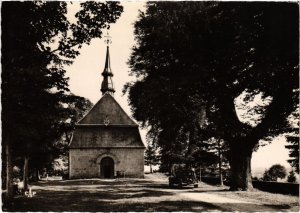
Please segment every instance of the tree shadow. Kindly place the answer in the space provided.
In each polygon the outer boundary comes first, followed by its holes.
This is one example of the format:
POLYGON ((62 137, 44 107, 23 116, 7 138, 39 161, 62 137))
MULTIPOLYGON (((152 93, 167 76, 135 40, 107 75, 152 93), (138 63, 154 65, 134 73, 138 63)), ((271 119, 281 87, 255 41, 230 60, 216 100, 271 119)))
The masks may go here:
POLYGON ((144 186, 144 187, 158 189, 173 189, 169 187, 168 184, 154 184, 156 185, 152 184, 147 185, 149 184, 145 185, 144 186))
POLYGON ((118 204, 112 205, 112 208, 116 211, 128 212, 132 211, 141 212, 176 212, 180 211, 191 212, 212 211, 222 211, 226 209, 224 209, 209 203, 190 201, 177 200, 173 201, 164 201, 152 203, 126 204, 128 205, 124 206, 118 204))
MULTIPOLYGON (((156 199, 163 196, 172 196, 173 192, 168 192, 161 190, 143 188, 139 187, 121 186, 117 186, 104 188, 97 185, 93 188, 86 190, 82 190, 81 187, 70 185, 63 187, 59 190, 53 190, 53 184, 48 190, 46 186, 45 189, 40 189, 36 190, 37 194, 33 198, 29 198, 22 196, 16 197, 11 201, 7 201, 3 200, 3 210, 6 211, 77 211, 117 211, 110 207, 112 203, 116 206, 121 206, 130 200, 141 200, 156 199)), ((121 210, 121 207, 117 208, 121 210)))
MULTIPOLYGON (((51 211, 55 212, 66 211, 72 212, 74 211, 78 212, 82 211, 95 212, 137 212, 143 212, 147 211, 152 212, 163 212, 186 211, 220 211, 225 210, 212 204, 202 202, 190 201, 182 201, 178 200, 170 201, 163 201, 159 202, 155 201, 145 202, 111 202, 107 202, 105 196, 105 200, 101 201, 101 198, 96 195, 90 197, 86 200, 79 199, 85 195, 75 198, 71 203, 69 199, 63 198, 64 194, 59 195, 57 194, 54 196, 59 196, 55 199, 47 200, 41 198, 37 199, 28 200, 22 203, 22 206, 19 206, 20 203, 16 202, 12 205, 3 208, 4 211, 12 211, 25 212, 29 211, 33 212, 42 211, 51 211), (68 202, 70 203, 67 205, 62 205, 60 204, 68 202), (46 205, 48 208, 44 209, 46 205)), ((150 196, 149 194, 145 196, 150 196)))
POLYGON ((210 189, 212 190, 208 189, 200 189, 196 191, 187 191, 190 193, 204 193, 219 192, 230 192, 230 190, 226 189, 217 189, 219 190, 210 189))
POLYGON ((264 206, 276 209, 289 209, 292 207, 290 205, 284 204, 278 204, 280 205, 272 204, 264 204, 264 206))

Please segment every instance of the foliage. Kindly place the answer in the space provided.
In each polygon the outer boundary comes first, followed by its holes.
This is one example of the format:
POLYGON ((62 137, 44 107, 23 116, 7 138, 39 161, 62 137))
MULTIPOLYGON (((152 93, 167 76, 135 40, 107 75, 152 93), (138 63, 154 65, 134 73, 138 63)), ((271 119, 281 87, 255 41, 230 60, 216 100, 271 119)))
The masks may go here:
POLYGON ((267 170, 266 170, 263 176, 263 180, 266 181, 277 181, 278 178, 282 179, 286 177, 287 176, 287 172, 284 166, 283 166, 279 164, 276 164, 272 166, 267 170))
POLYGON ((157 143, 162 149, 166 159, 175 154, 179 162, 188 155, 197 145, 197 141, 203 141, 213 136, 224 139, 229 145, 232 154, 230 159, 232 179, 231 184, 232 189, 248 189, 251 182, 250 163, 253 149, 258 145, 259 140, 274 136, 287 130, 289 124, 287 118, 296 108, 298 101, 297 89, 298 85, 298 5, 291 3, 268 3, 178 2, 148 2, 146 13, 141 13, 139 19, 135 24, 135 36, 138 44, 133 49, 129 62, 132 74, 136 76, 136 81, 128 83, 123 90, 129 94, 129 102, 133 112, 133 116, 144 125, 148 126, 157 143), (237 116, 238 108, 237 99, 243 95, 244 109, 248 102, 254 102, 256 96, 260 96, 264 103, 247 109, 255 119, 254 123, 247 123, 237 116))
POLYGON ((263 181, 272 181, 272 178, 269 173, 268 170, 265 170, 265 171, 262 178, 263 181))
POLYGON ((72 94, 68 95, 70 96, 66 96, 67 100, 67 102, 64 106, 66 110, 64 115, 63 115, 61 120, 59 124, 59 131, 64 134, 63 135, 60 141, 65 141, 65 143, 70 144, 71 140, 71 136, 75 128, 75 124, 91 109, 93 105, 90 100, 86 99, 87 98, 77 96, 72 94))
POLYGON ((88 99, 71 94, 64 97, 68 99, 67 104, 64 104, 64 114, 61 115, 61 119, 57 125, 57 128, 60 133, 60 137, 59 137, 49 145, 42 155, 35 155, 31 157, 31 162, 30 166, 37 169, 42 169, 46 168, 48 172, 56 169, 53 169, 53 165, 57 161, 61 162, 62 161, 67 161, 68 155, 68 147, 70 143, 73 132, 75 128, 75 124, 91 109, 93 105, 88 99))
POLYGON ((149 142, 145 151, 145 165, 154 165, 158 164, 158 158, 157 153, 154 147, 149 142))
POLYGON ((287 181, 290 183, 295 183, 296 182, 296 178, 295 173, 292 169, 292 171, 290 171, 288 177, 287 176, 287 181))
POLYGON ((157 165, 159 162, 159 156, 157 151, 151 142, 148 142, 145 152, 145 156, 144 154, 145 160, 145 165, 151 166, 150 167, 150 173, 154 172, 152 171, 152 167, 153 165, 157 165))
POLYGON ((69 166, 68 163, 68 156, 61 155, 61 156, 57 157, 59 158, 54 159, 52 163, 52 167, 50 171, 52 171, 49 173, 52 173, 56 175, 57 175, 61 176, 59 175, 65 176, 63 175, 68 173, 69 166))
POLYGON ((299 175, 299 131, 298 129, 295 129, 296 132, 298 132, 298 134, 294 135, 287 136, 287 142, 290 144, 285 146, 288 150, 289 148, 289 155, 290 159, 288 161, 290 164, 295 170, 299 175))

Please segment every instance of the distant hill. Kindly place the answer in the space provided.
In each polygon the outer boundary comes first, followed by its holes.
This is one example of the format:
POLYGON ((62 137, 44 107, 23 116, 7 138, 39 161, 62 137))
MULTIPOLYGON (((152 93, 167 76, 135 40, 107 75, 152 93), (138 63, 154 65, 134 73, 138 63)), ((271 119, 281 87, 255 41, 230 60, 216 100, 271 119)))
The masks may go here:
POLYGON ((252 176, 255 177, 259 178, 263 177, 263 175, 265 171, 267 168, 261 167, 257 167, 253 169, 252 172, 252 176))

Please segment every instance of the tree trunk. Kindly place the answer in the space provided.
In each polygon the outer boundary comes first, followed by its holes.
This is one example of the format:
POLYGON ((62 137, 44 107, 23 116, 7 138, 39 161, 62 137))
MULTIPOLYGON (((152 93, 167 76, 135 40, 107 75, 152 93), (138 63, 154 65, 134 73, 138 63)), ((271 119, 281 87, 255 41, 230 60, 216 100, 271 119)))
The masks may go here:
POLYGON ((199 180, 201 183, 202 179, 201 170, 201 165, 199 168, 199 180))
POLYGON ((150 164, 150 171, 151 175, 153 172, 152 168, 152 164, 150 164))
POLYGON ((36 173, 37 181, 41 180, 40 179, 39 170, 40 169, 36 168, 36 173))
POLYGON ((217 139, 218 143, 218 149, 219 165, 219 171, 220 185, 223 186, 223 182, 222 167, 222 161, 221 146, 221 140, 219 139, 217 139))
POLYGON ((29 160, 27 156, 25 156, 24 159, 23 175, 24 191, 28 190, 28 162, 29 160))
POLYGON ((6 184, 7 194, 6 194, 8 199, 12 198, 13 196, 13 179, 12 181, 13 175, 13 169, 11 155, 11 150, 8 137, 6 137, 6 170, 6 184))
POLYGON ((39 179, 39 173, 37 168, 34 168, 33 172, 32 173, 32 180, 34 181, 38 181, 39 179))
POLYGON ((230 190, 237 191, 250 191, 253 189, 251 175, 251 167, 252 149, 247 146, 245 142, 247 141, 238 141, 240 142, 233 143, 230 148, 231 148, 231 158, 230 163, 231 171, 231 175, 230 190))

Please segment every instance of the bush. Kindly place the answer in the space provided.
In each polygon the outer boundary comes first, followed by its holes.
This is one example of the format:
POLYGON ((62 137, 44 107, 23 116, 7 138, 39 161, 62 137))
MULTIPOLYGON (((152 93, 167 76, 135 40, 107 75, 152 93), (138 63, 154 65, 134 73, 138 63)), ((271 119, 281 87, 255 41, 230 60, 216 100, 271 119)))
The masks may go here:
POLYGON ((287 179, 288 182, 291 183, 295 183, 296 182, 296 178, 295 173, 292 169, 292 172, 291 170, 287 179))
POLYGON ((268 169, 270 170, 266 170, 263 176, 263 180, 266 181, 277 181, 278 178, 282 179, 286 177, 287 173, 287 172, 284 166, 283 166, 279 164, 276 164, 272 166, 268 169))

